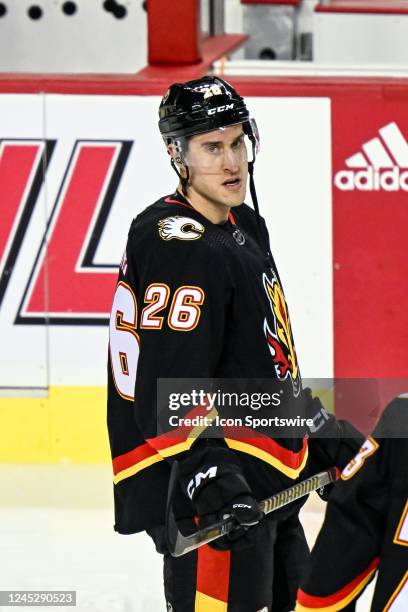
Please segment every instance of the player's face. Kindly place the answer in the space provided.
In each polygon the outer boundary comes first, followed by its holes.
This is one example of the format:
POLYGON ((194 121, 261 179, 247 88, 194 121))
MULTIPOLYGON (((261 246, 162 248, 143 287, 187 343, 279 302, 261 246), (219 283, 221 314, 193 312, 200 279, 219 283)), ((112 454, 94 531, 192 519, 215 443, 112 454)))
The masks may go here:
POLYGON ((189 196, 194 197, 194 192, 212 204, 223 206, 233 207, 242 204, 245 198, 248 168, 245 136, 241 124, 194 136, 190 139, 186 159, 189 168, 190 178, 188 192, 189 196))

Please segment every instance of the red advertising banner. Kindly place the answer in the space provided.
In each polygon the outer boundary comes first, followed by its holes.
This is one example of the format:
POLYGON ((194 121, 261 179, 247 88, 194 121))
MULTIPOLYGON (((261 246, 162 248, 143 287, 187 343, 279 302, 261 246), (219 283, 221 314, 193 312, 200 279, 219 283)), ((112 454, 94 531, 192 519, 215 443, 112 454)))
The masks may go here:
MULTIPOLYGON (((408 376, 408 254, 406 246, 408 226, 408 120, 405 95, 396 100, 376 95, 369 95, 332 101, 333 149, 333 228, 335 376, 371 379, 360 398, 360 410, 365 414, 381 411, 387 401, 400 392, 406 392, 403 381, 394 380, 408 376)), ((351 407, 347 405, 349 398, 340 395, 336 404, 336 413, 350 416, 351 407)))

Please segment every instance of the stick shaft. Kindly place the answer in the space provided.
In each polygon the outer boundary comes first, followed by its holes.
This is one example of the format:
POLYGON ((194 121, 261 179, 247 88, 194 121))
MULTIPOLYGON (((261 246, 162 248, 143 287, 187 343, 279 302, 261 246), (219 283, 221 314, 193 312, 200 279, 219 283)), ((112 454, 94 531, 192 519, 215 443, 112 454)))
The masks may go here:
MULTIPOLYGON (((172 512, 168 516, 168 529, 172 531, 172 536, 169 540, 172 544, 170 548, 170 553, 175 557, 183 555, 232 531, 237 526, 235 521, 231 518, 227 518, 217 523, 197 531, 191 535, 185 536, 180 532, 172 512)), ((281 508, 290 503, 308 494, 333 482, 337 479, 336 469, 331 469, 319 473, 276 494, 260 502, 260 508, 266 514, 281 508)))

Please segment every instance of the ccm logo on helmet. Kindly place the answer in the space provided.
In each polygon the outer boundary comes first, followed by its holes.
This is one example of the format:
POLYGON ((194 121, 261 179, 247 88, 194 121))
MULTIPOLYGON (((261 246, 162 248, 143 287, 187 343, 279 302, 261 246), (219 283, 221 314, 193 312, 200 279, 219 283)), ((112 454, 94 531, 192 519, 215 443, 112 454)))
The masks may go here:
POLYGON ((217 470, 217 466, 212 466, 205 472, 199 472, 192 478, 188 484, 187 489, 187 494, 191 500, 195 491, 200 485, 202 481, 208 478, 212 478, 216 476, 217 470))
POLYGON ((234 103, 229 104, 225 105, 224 105, 211 109, 208 110, 208 115, 213 115, 219 112, 223 112, 228 110, 232 110, 234 107, 234 103))

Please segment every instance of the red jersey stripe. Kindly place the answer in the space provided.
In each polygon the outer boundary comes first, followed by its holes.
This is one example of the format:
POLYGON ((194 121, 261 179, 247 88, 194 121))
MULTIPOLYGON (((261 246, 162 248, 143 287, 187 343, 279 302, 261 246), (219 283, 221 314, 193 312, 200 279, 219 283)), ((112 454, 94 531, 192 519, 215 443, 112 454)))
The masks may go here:
POLYGON ((194 208, 190 205, 186 203, 176 200, 174 200, 170 198, 166 198, 164 201, 167 203, 171 203, 180 204, 178 205, 184 206, 190 209, 192 209, 194 208))
POLYGON ((376 569, 379 563, 379 557, 373 559, 369 566, 364 571, 342 588, 335 593, 325 596, 316 596, 310 595, 299 589, 297 597, 300 604, 308 608, 317 609, 327 607, 338 603, 349 596, 367 577, 371 573, 376 569))
POLYGON ((156 454, 156 451, 153 447, 146 443, 144 443, 139 446, 124 454, 118 456, 113 459, 113 472, 115 476, 120 472, 130 467, 139 463, 145 459, 152 456, 156 454))
POLYGON ((252 429, 241 427, 235 427, 231 429, 224 427, 223 430, 226 437, 232 440, 240 441, 266 452, 276 458, 288 467, 296 469, 302 464, 308 446, 306 435, 303 439, 302 448, 297 452, 285 448, 274 440, 259 433, 254 437, 254 433, 252 429))

